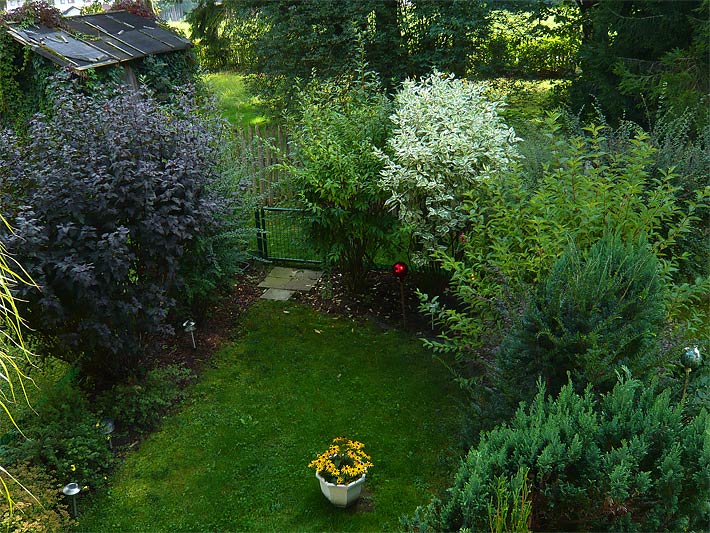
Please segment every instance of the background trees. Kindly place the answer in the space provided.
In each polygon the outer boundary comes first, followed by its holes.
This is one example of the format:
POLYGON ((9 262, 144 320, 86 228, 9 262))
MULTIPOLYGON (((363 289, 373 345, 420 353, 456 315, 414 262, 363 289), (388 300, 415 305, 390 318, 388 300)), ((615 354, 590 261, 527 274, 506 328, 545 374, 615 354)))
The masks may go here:
POLYGON ((710 19, 709 0, 693 0, 685 2, 606 0, 568 0, 482 3, 478 1, 448 0, 399 0, 346 2, 309 0, 227 0, 219 5, 203 0, 190 16, 194 38, 199 38, 207 66, 214 68, 231 68, 250 75, 254 87, 273 104, 288 105, 296 79, 324 78, 345 73, 363 58, 380 76, 387 91, 407 77, 421 77, 435 68, 461 77, 472 74, 487 76, 515 73, 527 77, 563 76, 573 81, 569 95, 573 110, 599 108, 613 123, 622 117, 645 122, 663 102, 680 108, 701 103, 710 90, 710 81, 707 48, 710 19))
POLYGON ((253 87, 272 103, 288 104, 294 93, 295 81, 314 77, 322 80, 347 73, 363 62, 380 77, 386 90, 390 90, 407 76, 418 76, 436 68, 462 76, 467 72, 476 42, 485 34, 488 23, 486 11, 480 2, 417 0, 405 3, 398 0, 363 0, 356 2, 340 2, 336 0, 281 0, 264 2, 256 0, 227 0, 218 6, 211 2, 201 2, 189 16, 194 37, 200 40, 208 66, 219 68, 234 68, 251 75, 253 87))

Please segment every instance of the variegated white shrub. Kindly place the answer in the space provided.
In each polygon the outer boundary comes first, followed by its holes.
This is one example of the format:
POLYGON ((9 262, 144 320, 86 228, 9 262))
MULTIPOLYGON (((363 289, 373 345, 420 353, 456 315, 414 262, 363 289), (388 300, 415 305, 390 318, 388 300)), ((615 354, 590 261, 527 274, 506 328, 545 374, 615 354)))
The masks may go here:
POLYGON ((388 153, 377 152, 384 163, 379 184, 391 195, 386 204, 398 213, 400 221, 413 233, 417 251, 416 262, 426 263, 435 250, 445 250, 455 255, 460 233, 465 232, 467 216, 463 201, 466 194, 475 191, 477 183, 506 168, 517 156, 515 144, 519 139, 512 128, 507 126, 497 111, 504 103, 488 98, 486 84, 476 83, 435 72, 421 81, 407 80, 395 98, 395 113, 389 117, 394 124, 394 131, 388 142, 388 153))

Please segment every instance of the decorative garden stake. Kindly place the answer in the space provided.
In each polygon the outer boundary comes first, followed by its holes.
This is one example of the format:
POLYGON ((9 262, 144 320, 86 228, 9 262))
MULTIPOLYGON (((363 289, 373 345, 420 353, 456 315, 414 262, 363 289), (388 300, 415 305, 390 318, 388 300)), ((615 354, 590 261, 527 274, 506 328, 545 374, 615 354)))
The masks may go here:
POLYGON ((108 442, 110 450, 113 450, 112 445, 111 435, 115 429, 115 425, 113 420, 109 418, 104 418, 101 422, 101 432, 106 438, 108 442))
POLYGON ((681 357, 681 363, 684 367, 685 371, 685 379, 681 399, 681 403, 685 399, 689 377, 691 371, 700 367, 702 363, 702 356, 697 346, 692 347, 686 347, 685 351, 681 357))
POLYGON ((402 314, 403 322, 403 326, 406 327, 406 312, 404 292, 404 279, 408 273, 408 266, 403 262, 396 262, 392 267, 392 272, 395 277, 397 277, 400 285, 401 305, 402 314))
POLYGON ((66 485, 62 490, 65 495, 72 498, 73 508, 73 515, 76 519, 78 513, 77 509, 76 496, 81 490, 77 483, 72 482, 66 485))
POLYGON ((196 329, 196 323, 191 319, 187 319, 183 324, 183 326, 185 331, 190 333, 192 341, 193 347, 193 349, 196 349, 196 345, 194 336, 194 332, 196 329))

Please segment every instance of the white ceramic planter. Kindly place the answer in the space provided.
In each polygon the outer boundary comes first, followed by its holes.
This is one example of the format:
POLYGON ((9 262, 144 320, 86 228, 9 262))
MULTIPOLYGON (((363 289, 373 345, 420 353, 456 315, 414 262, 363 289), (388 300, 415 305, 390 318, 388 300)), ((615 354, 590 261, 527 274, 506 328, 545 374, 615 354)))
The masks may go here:
POLYGON ((357 500, 361 492, 366 476, 363 474, 361 478, 346 485, 340 485, 328 482, 324 479, 316 471, 316 477, 319 481, 321 490, 325 497, 333 504, 338 507, 344 508, 349 506, 357 500))

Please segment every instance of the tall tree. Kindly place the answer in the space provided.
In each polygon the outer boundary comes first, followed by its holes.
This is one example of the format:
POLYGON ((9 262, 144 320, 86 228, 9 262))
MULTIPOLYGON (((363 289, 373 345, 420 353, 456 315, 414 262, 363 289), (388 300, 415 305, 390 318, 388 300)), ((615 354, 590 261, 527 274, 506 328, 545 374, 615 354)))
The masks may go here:
POLYGON ((211 0, 203 0, 190 15, 193 37, 199 39, 208 68, 232 67, 251 75, 257 92, 273 102, 291 100, 297 80, 327 79, 350 72, 364 63, 379 75, 385 88, 391 91, 406 77, 428 73, 433 68, 462 75, 466 73, 469 58, 476 39, 484 33, 488 20, 481 2, 464 0, 359 0, 353 3, 337 0, 226 0, 219 6, 211 0), (246 27, 255 27, 251 39, 242 39, 246 27), (240 61, 247 56, 250 61, 240 61))
POLYGON ((642 95, 628 90, 623 93, 620 89, 624 69, 644 75, 652 74, 659 69, 663 57, 674 50, 688 50, 693 42, 694 27, 691 23, 700 5, 700 1, 670 2, 659 0, 601 0, 590 7, 591 27, 585 31, 581 50, 580 65, 583 75, 574 83, 572 96, 576 103, 589 102, 590 97, 595 98, 601 103, 603 111, 613 118, 625 117, 643 121, 646 102, 642 101, 642 95))

